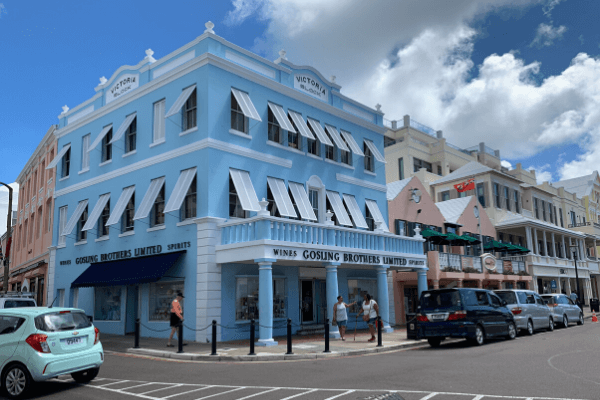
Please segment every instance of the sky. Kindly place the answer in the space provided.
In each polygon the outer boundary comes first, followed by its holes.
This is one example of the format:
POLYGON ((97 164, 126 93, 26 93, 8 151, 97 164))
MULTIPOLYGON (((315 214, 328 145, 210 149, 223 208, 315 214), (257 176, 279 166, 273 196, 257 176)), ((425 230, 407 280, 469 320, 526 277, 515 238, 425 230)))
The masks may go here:
POLYGON ((325 77, 336 76, 344 94, 371 107, 380 104, 388 120, 401 120, 404 115, 443 133, 450 143, 467 148, 482 142, 500 151, 505 167, 521 163, 524 168, 536 168, 538 181, 556 181, 591 173, 600 163, 600 33, 595 15, 600 15, 600 0, 278 0, 164 1, 20 0, 0 0, 0 135, 1 142, 0 181, 13 182, 50 126, 57 123, 63 104, 72 108, 93 96, 100 77, 109 78, 121 65, 135 65, 145 57, 145 50, 151 48, 157 60, 203 34, 207 20, 214 22, 216 35, 271 60, 278 58, 278 51, 284 48, 291 63, 316 67, 325 77))

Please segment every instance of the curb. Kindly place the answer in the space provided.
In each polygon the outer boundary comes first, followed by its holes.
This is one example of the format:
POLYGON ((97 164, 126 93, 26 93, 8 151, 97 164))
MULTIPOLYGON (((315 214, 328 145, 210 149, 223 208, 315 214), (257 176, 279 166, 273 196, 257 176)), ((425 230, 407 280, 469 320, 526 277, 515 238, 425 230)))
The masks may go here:
POLYGON ((338 358, 370 354, 383 353, 403 349, 417 347, 427 343, 424 339, 416 341, 395 345, 391 345, 379 348, 374 348, 344 351, 345 352, 297 354, 288 355, 284 354, 276 354, 256 356, 242 355, 236 356, 218 355, 214 356, 208 355, 202 355, 195 353, 177 353, 160 350, 148 349, 139 349, 129 348, 126 352, 132 354, 181 360, 196 361, 209 361, 213 362, 224 361, 272 361, 301 360, 338 358))

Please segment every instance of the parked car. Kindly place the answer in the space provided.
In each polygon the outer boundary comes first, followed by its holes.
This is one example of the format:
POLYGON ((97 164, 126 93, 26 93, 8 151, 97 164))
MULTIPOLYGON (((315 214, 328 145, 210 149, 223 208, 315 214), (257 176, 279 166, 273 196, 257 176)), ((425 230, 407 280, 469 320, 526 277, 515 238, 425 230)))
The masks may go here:
POLYGON ((14 308, 0 310, 0 384, 7 398, 21 398, 34 383, 70 373, 74 380, 81 383, 88 382, 95 378, 104 359, 103 347, 99 339, 99 333, 82 310, 70 308, 57 308, 38 307, 34 308, 14 308))
POLYGON ((513 314, 517 328, 523 331, 529 335, 533 335, 535 330, 545 329, 553 332, 555 324, 555 319, 550 309, 545 303, 541 296, 531 290, 496 290, 495 293, 503 300, 507 303, 507 307, 513 314))
POLYGON ((514 339, 517 333, 513 315, 508 309, 500 298, 490 291, 481 289, 458 288, 440 289, 424 291, 421 296, 419 310, 417 317, 420 338, 427 338, 430 345, 436 348, 446 337, 457 338, 464 338, 477 345, 482 345, 487 338, 498 337, 505 337, 509 339, 514 339))
POLYGON ((33 293, 21 292, 9 292, 5 294, 4 293, 0 294, 0 309, 10 308, 25 307, 35 307, 37 306, 36 302, 33 297, 33 293))
POLYGON ((569 323, 576 320, 578 325, 584 325, 584 318, 583 311, 567 296, 563 294, 548 294, 540 296, 547 302, 555 321, 559 321, 564 328, 568 327, 569 323))

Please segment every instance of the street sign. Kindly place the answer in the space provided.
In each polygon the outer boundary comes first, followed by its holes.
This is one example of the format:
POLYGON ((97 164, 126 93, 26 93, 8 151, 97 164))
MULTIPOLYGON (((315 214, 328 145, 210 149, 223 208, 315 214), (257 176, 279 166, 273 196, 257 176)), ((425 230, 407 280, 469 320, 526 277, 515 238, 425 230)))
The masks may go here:
POLYGON ((551 289, 555 289, 557 288, 557 284, 555 280, 552 280, 551 283, 551 289))

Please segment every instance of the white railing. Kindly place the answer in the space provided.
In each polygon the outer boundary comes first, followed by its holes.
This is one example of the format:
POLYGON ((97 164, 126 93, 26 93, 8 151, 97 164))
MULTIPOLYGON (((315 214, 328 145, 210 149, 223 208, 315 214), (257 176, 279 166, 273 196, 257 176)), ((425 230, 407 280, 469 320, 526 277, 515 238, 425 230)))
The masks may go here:
POLYGON ((473 272, 473 269, 480 273, 482 272, 482 267, 481 258, 477 256, 470 256, 448 253, 439 253, 439 260, 440 270, 443 271, 446 269, 450 268, 457 271, 464 272, 473 272))

